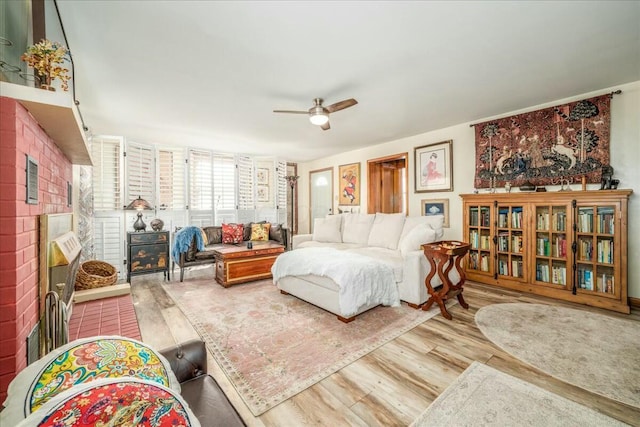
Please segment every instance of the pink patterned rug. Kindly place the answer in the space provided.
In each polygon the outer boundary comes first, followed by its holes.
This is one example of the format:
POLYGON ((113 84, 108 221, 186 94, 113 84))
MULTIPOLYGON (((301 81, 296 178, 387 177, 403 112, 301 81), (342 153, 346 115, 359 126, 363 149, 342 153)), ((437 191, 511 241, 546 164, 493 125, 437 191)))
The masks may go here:
POLYGON ((377 307, 358 316, 353 322, 346 324, 340 321, 332 314, 289 295, 282 295, 269 279, 225 288, 210 278, 180 282, 163 283, 163 287, 184 313, 207 344, 209 349, 253 414, 259 415, 439 313, 437 306, 428 311, 415 310, 403 303, 401 307, 377 307))

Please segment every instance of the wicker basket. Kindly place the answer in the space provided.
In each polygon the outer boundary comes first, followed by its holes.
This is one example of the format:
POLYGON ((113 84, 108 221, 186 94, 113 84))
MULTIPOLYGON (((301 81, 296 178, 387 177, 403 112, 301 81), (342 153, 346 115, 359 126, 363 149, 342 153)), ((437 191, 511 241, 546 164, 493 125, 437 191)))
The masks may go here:
POLYGON ((115 267, 107 262, 95 260, 91 260, 85 262, 80 265, 76 276, 75 287, 76 290, 92 289, 115 284, 117 279, 117 271, 115 267))

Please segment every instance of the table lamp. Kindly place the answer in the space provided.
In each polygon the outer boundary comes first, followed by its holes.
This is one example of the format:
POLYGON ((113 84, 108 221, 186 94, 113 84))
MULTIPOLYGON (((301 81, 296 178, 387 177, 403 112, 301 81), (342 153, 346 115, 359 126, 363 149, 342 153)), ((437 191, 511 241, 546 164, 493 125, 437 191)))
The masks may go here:
POLYGON ((131 202, 124 210, 134 210, 138 211, 137 216, 137 220, 134 222, 133 227, 136 232, 141 231, 146 231, 146 225, 142 219, 142 210, 153 210, 152 206, 145 200, 140 196, 131 202))

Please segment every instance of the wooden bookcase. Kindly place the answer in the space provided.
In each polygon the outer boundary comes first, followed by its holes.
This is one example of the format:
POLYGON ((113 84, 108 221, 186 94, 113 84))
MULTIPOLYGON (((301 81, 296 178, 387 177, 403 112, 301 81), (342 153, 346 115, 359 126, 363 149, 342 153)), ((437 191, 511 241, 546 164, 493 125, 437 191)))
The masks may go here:
POLYGON ((527 192, 475 194, 463 194, 463 240, 469 242, 471 246, 465 265, 465 271, 469 280, 542 295, 626 313, 630 312, 627 294, 627 249, 628 199, 632 190, 596 190, 589 191, 527 192))

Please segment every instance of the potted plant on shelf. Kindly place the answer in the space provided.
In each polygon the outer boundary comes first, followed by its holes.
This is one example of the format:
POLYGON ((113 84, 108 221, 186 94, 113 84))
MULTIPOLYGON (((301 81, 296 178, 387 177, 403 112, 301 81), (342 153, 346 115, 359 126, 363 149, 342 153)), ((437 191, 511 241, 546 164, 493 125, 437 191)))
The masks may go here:
POLYGON ((64 91, 68 91, 69 70, 61 66, 67 59, 67 50, 62 44, 43 39, 39 43, 29 46, 26 51, 21 57, 21 59, 36 70, 39 76, 41 84, 41 88, 53 91, 56 89, 51 86, 53 81, 57 78, 61 80, 61 86, 64 91))

